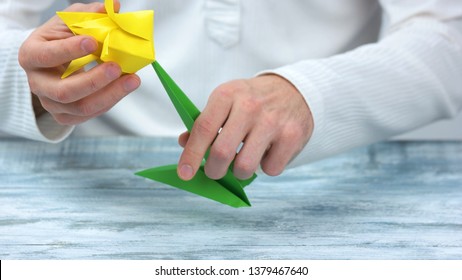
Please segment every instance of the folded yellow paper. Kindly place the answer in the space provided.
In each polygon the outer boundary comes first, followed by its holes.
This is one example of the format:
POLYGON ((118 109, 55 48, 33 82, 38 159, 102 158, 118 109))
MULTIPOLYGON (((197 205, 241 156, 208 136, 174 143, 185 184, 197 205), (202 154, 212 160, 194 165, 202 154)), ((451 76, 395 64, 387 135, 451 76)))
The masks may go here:
POLYGON ((134 73, 155 61, 155 55, 153 37, 154 13, 152 10, 132 12, 119 14, 114 11, 114 5, 113 0, 105 0, 105 7, 107 14, 99 13, 71 12, 57 12, 58 15, 75 35, 89 35, 95 38, 99 45, 98 49, 95 53, 72 61, 61 78, 65 78, 86 65, 94 61, 101 62, 106 62, 110 61, 118 63, 122 69, 122 73, 134 73))

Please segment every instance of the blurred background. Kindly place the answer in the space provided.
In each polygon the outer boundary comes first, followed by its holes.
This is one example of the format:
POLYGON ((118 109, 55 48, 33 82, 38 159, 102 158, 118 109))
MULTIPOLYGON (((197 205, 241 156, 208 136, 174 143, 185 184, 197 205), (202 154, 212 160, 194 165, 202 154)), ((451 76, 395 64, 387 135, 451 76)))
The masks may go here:
MULTIPOLYGON (((443 120, 424 127, 397 137, 394 139, 407 140, 462 140, 462 112, 455 119, 449 120, 443 120)), ((49 10, 44 16, 44 21, 54 15, 56 11, 64 9, 68 5, 68 1, 57 1, 49 10)), ((90 1, 78 1, 81 2, 92 2, 90 1)), ((461 86, 461 95, 462 93, 462 84, 461 86)))

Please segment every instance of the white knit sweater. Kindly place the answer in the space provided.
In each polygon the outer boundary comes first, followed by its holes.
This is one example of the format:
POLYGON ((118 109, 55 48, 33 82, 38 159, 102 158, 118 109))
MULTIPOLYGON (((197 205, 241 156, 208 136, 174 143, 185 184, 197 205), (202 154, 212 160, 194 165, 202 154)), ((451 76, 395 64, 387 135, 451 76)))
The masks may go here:
MULTIPOLYGON (((152 9, 156 11, 155 35, 157 59, 198 106, 202 109, 205 105, 209 94, 219 84, 232 79, 250 77, 262 72, 272 72, 283 76, 293 83, 304 96, 313 113, 315 128, 311 140, 293 164, 310 162, 351 148, 387 138, 443 118, 455 116, 462 107, 462 0, 380 0, 294 0, 290 1, 268 0, 200 0, 195 1, 173 0, 140 0, 136 1, 122 1, 122 11, 152 9)), ((50 0, 1 0, 0 5, 0 119, 0 131, 10 134, 42 141, 57 142, 67 137, 74 128, 58 125, 48 114, 36 120, 32 110, 30 92, 25 74, 16 61, 18 48, 34 27, 39 24, 40 15, 54 1, 50 0)), ((185 129, 151 68, 147 67, 139 72, 143 83, 140 89, 126 98, 105 115, 77 127, 75 133, 81 135, 109 135, 118 134, 176 136, 185 129)))

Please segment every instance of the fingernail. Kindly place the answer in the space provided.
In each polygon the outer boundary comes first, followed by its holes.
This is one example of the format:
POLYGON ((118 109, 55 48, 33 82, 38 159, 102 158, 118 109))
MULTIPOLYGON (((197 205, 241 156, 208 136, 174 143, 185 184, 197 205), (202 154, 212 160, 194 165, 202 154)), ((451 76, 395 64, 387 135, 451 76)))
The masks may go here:
POLYGON ((115 64, 112 63, 107 66, 105 73, 108 79, 113 80, 114 80, 120 77, 121 73, 121 70, 119 66, 115 64))
POLYGON ((95 52, 97 48, 97 45, 94 40, 92 40, 87 38, 83 40, 82 39, 81 45, 81 49, 87 53, 89 54, 95 52))
POLYGON ((133 77, 128 77, 124 82, 124 89, 128 92, 129 92, 133 91, 139 87, 140 83, 141 82, 137 79, 133 77))
POLYGON ((180 169, 180 178, 182 178, 184 180, 188 180, 192 179, 193 175, 193 170, 191 166, 186 164, 184 165, 182 165, 180 169))

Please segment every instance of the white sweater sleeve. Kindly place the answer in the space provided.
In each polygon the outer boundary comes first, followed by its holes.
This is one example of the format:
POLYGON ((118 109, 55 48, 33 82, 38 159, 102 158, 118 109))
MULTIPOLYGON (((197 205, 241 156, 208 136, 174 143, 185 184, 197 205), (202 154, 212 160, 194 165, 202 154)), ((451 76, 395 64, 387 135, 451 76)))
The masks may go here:
POLYGON ((304 96, 312 111, 315 127, 309 143, 290 165, 293 166, 321 159, 342 152, 351 148, 385 139, 422 126, 439 119, 453 117, 462 107, 462 1, 456 0, 432 1, 417 1, 391 1, 381 1, 385 12, 384 17, 386 26, 383 38, 379 42, 361 47, 347 53, 324 59, 303 61, 271 71, 284 77, 293 83, 304 96))
POLYGON ((2 38, 2 44, 0 44, 0 131, 7 134, 41 141, 52 142, 57 142, 67 137, 71 132, 74 127, 59 125, 49 114, 45 114, 36 120, 32 105, 32 98, 26 74, 20 66, 18 62, 18 51, 22 43, 24 42, 31 32, 32 25, 37 25, 40 17, 40 11, 44 9, 52 1, 24 1, 26 0, 14 1, 13 0, 0 2, 0 38, 2 38))

